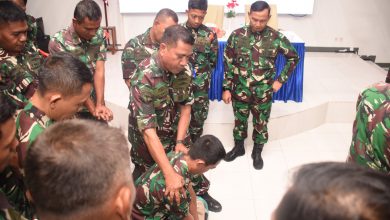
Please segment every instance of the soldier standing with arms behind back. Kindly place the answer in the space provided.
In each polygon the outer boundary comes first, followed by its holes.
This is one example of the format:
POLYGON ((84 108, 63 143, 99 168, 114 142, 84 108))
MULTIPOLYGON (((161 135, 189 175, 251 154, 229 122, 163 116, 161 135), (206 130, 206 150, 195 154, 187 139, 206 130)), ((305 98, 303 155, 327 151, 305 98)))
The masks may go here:
POLYGON ((232 161, 237 157, 245 154, 244 141, 247 136, 248 120, 250 111, 253 117, 253 132, 252 137, 254 144, 252 155, 254 169, 263 169, 263 161, 261 154, 264 145, 268 139, 267 123, 270 115, 273 92, 277 92, 286 81, 294 69, 299 60, 298 56, 294 48, 283 34, 267 26, 270 16, 270 7, 265 1, 256 1, 251 6, 249 14, 250 22, 249 26, 242 27, 234 31, 228 39, 224 54, 225 66, 225 77, 223 85, 223 99, 226 104, 232 102, 233 109, 235 117, 235 123, 233 134, 235 144, 232 150, 227 153, 225 161, 232 161), (279 77, 274 81, 276 70, 275 61, 278 53, 282 53, 286 58, 287 62, 279 77))

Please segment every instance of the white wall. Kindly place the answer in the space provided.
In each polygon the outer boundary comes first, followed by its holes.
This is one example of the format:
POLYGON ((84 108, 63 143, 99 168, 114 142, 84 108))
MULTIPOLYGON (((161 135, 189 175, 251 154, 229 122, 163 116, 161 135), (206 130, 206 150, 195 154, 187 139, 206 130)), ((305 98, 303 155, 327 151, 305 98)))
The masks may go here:
MULTIPOLYGON (((390 63, 390 0, 374 0, 370 1, 362 0, 315 0, 314 10, 312 15, 308 15, 304 17, 295 17, 288 15, 279 15, 279 28, 296 32, 301 38, 305 40, 307 46, 342 47, 360 47, 359 54, 370 55, 377 55, 377 62, 383 62, 390 63)), ((29 1, 26 11, 36 17, 43 17, 47 34, 52 34, 70 24, 74 8, 78 0, 41 0, 37 1, 29 1)), ((145 31, 151 25, 154 18, 154 14, 119 14, 119 0, 110 0, 108 11, 109 25, 113 25, 117 27, 118 42, 123 46, 131 36, 132 37, 145 31)), ((244 23, 244 15, 238 15, 232 24, 236 27, 244 23)), ((185 14, 179 13, 180 22, 185 21, 185 14)), ((96 0, 103 10, 103 0, 96 0)), ((103 20, 102 25, 105 24, 103 20)))

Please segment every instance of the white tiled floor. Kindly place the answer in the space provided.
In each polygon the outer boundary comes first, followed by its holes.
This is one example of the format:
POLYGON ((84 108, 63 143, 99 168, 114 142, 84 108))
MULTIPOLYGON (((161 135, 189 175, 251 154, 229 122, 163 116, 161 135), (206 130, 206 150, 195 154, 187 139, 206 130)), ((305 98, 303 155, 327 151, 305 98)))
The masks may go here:
MULTIPOLYGON (((282 140, 278 137, 266 144, 263 153, 265 165, 263 170, 258 171, 253 168, 250 154, 252 149, 253 141, 249 138, 245 142, 246 154, 229 163, 223 161, 216 169, 205 174, 211 181, 210 194, 222 203, 224 209, 219 213, 210 213, 210 220, 268 220, 284 193, 291 173, 294 168, 304 163, 324 161, 344 161, 348 153, 352 129, 352 122, 354 115, 353 106, 360 91, 369 85, 385 79, 386 72, 372 63, 360 60, 357 55, 351 54, 319 53, 306 53, 305 59, 303 103, 287 102, 277 102, 273 104, 270 123, 275 122, 281 117, 300 114, 317 106, 324 106, 328 108, 317 111, 312 111, 303 116, 288 119, 292 127, 279 122, 274 124, 272 132, 289 129, 304 128, 303 123, 307 123, 309 114, 316 119, 333 123, 327 123, 315 128, 292 136, 286 135, 282 140), (327 106, 331 102, 336 104, 327 106)), ((127 129, 127 116, 128 90, 123 82, 120 64, 120 52, 114 55, 109 55, 106 65, 106 100, 115 105, 114 125, 127 129)), ((204 129, 204 134, 212 134, 220 138, 227 151, 231 150, 233 143, 232 133, 233 125, 233 116, 231 106, 215 101, 210 104, 209 116, 204 129)), ((251 138, 252 126, 249 125, 249 136, 251 138)))
MULTIPOLYGON (((347 155, 350 142, 352 127, 352 123, 328 123, 317 128, 291 137, 270 142, 264 147, 263 156, 265 164, 264 169, 259 171, 253 168, 250 156, 252 146, 246 143, 246 154, 229 163, 224 161, 215 169, 205 174, 212 183, 210 190, 210 194, 219 200, 223 206, 222 213, 210 213, 210 220, 231 219, 245 219, 269 220, 272 212, 279 202, 288 184, 289 175, 295 167, 309 162, 330 161, 344 161, 347 155)), ((231 133, 226 133, 219 137, 224 143, 226 139, 231 139, 231 133)), ((213 126, 213 130, 217 129, 228 125, 221 124, 217 126, 213 126)), ((232 146, 226 144, 226 150, 230 150, 232 146)))

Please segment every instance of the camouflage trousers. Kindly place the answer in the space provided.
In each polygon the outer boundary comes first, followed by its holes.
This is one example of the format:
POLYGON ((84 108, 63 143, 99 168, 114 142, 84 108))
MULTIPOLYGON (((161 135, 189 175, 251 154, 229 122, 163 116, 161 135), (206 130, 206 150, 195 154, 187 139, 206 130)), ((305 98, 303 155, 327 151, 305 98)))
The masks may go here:
MULTIPOLYGON (((128 139, 131 145, 130 156, 131 154, 131 160, 135 166, 140 168, 143 173, 153 165, 156 163, 150 154, 146 144, 141 133, 138 129, 136 119, 129 115, 128 134, 128 139)), ((160 140, 164 148, 166 154, 174 150, 175 144, 175 137, 160 137, 160 140)))
POLYGON ((208 90, 194 90, 194 103, 192 104, 191 111, 191 118, 189 127, 189 131, 191 136, 192 141, 194 142, 202 135, 204 123, 207 118, 209 109, 209 103, 208 90))
POLYGON ((245 140, 247 136, 248 122, 248 118, 251 111, 253 118, 253 131, 252 138, 255 144, 263 144, 267 143, 268 139, 268 130, 267 125, 270 115, 272 102, 272 98, 264 102, 256 103, 252 103, 242 102, 234 98, 232 99, 232 103, 235 120, 235 123, 233 131, 233 136, 235 141, 245 140))

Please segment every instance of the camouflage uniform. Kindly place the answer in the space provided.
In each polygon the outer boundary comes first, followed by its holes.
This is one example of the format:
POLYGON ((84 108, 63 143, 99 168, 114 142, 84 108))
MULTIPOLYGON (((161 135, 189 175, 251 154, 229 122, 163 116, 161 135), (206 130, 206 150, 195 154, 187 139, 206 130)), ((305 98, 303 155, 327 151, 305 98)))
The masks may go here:
POLYGON ((273 92, 272 86, 276 72, 275 62, 278 52, 283 53, 287 60, 286 64, 280 75, 277 79, 280 83, 285 83, 299 60, 297 53, 286 37, 268 26, 262 32, 253 33, 248 25, 234 31, 228 39, 224 54, 225 66, 225 77, 222 89, 231 91, 233 109, 235 117, 235 126, 233 131, 234 141, 243 141, 247 136, 247 131, 249 112, 252 112, 254 128, 252 138, 255 144, 265 144, 268 139, 267 123, 270 115, 273 92))
MULTIPOLYGON (((97 61, 106 61, 106 51, 107 51, 104 38, 103 29, 100 27, 93 38, 91 40, 87 41, 80 38, 75 31, 73 25, 71 26, 56 33, 51 39, 49 43, 49 53, 52 54, 61 51, 67 52, 77 57, 83 62, 85 63, 90 70, 92 75, 95 73, 96 65, 97 61)), ((91 93, 92 100, 96 101, 96 97, 94 89, 91 93)))
MULTIPOLYGON (((126 45, 122 55, 122 63, 123 79, 130 79, 134 75, 137 68, 144 59, 151 57, 153 53, 157 52, 159 45, 158 43, 153 43, 150 37, 150 27, 146 32, 131 39, 129 41, 126 45)), ((204 194, 209 188, 209 182, 205 176, 201 175, 194 175, 193 181, 195 185, 194 189, 198 195, 204 194)), ((142 134, 138 130, 136 126, 136 122, 130 123, 130 121, 135 120, 129 118, 129 139, 130 143, 132 143, 131 139, 134 139, 134 142, 142 143, 144 145, 142 134), (143 140, 139 140, 140 137, 143 140)), ((175 137, 174 134, 169 142, 167 139, 166 144, 162 144, 167 147, 166 152, 171 151, 168 149, 174 149, 175 143, 175 137)), ((142 149, 143 152, 138 152, 143 154, 147 151, 148 159, 147 166, 143 168, 146 169, 152 164, 154 164, 154 160, 150 156, 145 145, 142 149)), ((160 136, 158 132, 158 134, 161 141, 165 137, 160 136)), ((179 80, 180 84, 180 78, 175 78, 172 80, 179 80)), ((187 71, 190 76, 191 71, 187 71)), ((136 165, 144 163, 140 161, 140 163, 136 165)), ((174 116, 179 118, 179 115, 174 116)), ((175 111, 177 114, 178 112, 176 109, 175 111)), ((177 123, 175 120, 175 127, 177 123)), ((194 86, 191 88, 195 88, 194 86)))
POLYGON ((189 210, 191 198, 188 188, 191 181, 191 175, 188 171, 188 166, 181 153, 169 155, 170 163, 177 173, 179 173, 183 178, 185 182, 184 186, 187 198, 181 197, 180 204, 171 204, 168 199, 164 194, 166 186, 164 176, 157 164, 154 165, 135 182, 136 190, 136 197, 133 208, 132 215, 132 220, 157 219, 182 219, 189 214, 189 210))
POLYGON ((46 114, 34 106, 29 102, 22 111, 20 111, 16 119, 16 127, 17 131, 16 135, 20 143, 19 143, 17 151, 20 164, 21 168, 28 148, 33 142, 37 137, 40 134, 49 126, 53 124, 54 121, 49 118, 46 114))
MULTIPOLYGON (((24 109, 19 112, 16 121, 16 133, 17 137, 20 142, 17 149, 18 156, 19 162, 19 166, 23 168, 23 163, 25 158, 28 147, 30 146, 40 133, 42 133, 44 129, 51 125, 53 121, 41 111, 34 106, 33 106, 31 102, 28 102, 24 109)), ((26 189, 25 189, 22 174, 23 176, 23 169, 17 170, 11 169, 9 168, 1 174, 0 178, 1 180, 1 189, 7 197, 13 207, 22 214, 30 219, 32 216, 33 210, 25 196, 26 189)))
POLYGON ((390 173, 390 91, 390 83, 377 83, 361 92, 358 98, 356 108, 357 111, 355 120, 353 126, 353 132, 352 141, 348 158, 348 162, 353 162, 361 165, 367 167, 384 172, 390 173))
MULTIPOLYGON (((37 49, 33 46, 27 51, 27 47, 19 54, 15 56, 11 56, 7 54, 0 55, 0 90, 4 93, 11 98, 16 105, 18 109, 22 109, 28 101, 29 98, 34 94, 36 87, 36 82, 38 71, 43 62, 42 56, 30 49, 37 49)), ((0 47, 0 51, 2 50, 0 47)))
POLYGON ((139 64, 145 59, 149 57, 159 49, 159 43, 153 43, 150 36, 150 27, 146 32, 131 39, 127 43, 122 54, 121 60, 122 64, 123 78, 126 79, 130 79, 134 74, 139 64))
POLYGON ((38 48, 37 35, 38 29, 37 25, 36 20, 33 16, 29 15, 27 15, 27 21, 28 29, 27 36, 27 40, 26 44, 27 50, 31 51, 35 51, 36 53, 40 53, 38 52, 38 48))
POLYGON ((190 31, 195 40, 192 58, 189 60, 194 68, 193 90, 194 94, 194 104, 192 105, 191 118, 189 129, 192 140, 194 142, 200 137, 203 132, 203 128, 204 122, 207 118, 209 107, 209 100, 208 95, 211 75, 216 65, 218 50, 218 42, 216 33, 204 25, 202 24, 199 28, 195 29, 190 27, 186 24, 181 24, 190 31))
POLYGON ((18 169, 8 166, 0 174, 0 220, 11 219, 24 219, 20 214, 24 216, 29 219, 32 219, 34 211, 26 196, 26 192, 27 190, 24 183, 23 178, 18 169))
POLYGON ((191 73, 189 64, 185 70, 176 75, 166 71, 162 70, 159 66, 157 59, 157 54, 153 54, 152 56, 142 61, 132 78, 131 83, 129 109, 130 109, 128 135, 129 141, 132 145, 131 152, 131 158, 133 163, 138 166, 142 167, 144 171, 155 163, 148 150, 143 138, 142 132, 149 128, 156 128, 157 134, 167 154, 174 149, 175 145, 178 118, 178 114, 179 104, 184 105, 192 104, 193 100, 193 95, 191 87, 191 73))

